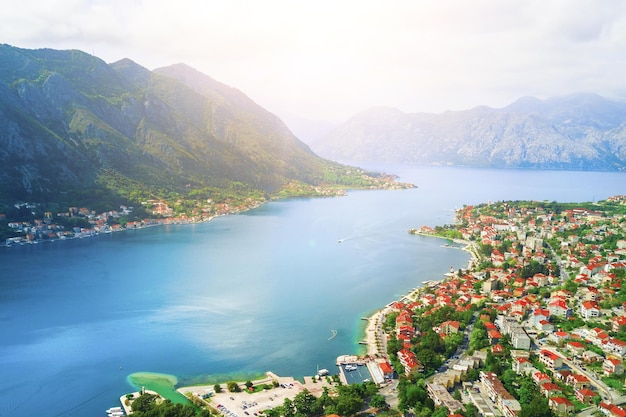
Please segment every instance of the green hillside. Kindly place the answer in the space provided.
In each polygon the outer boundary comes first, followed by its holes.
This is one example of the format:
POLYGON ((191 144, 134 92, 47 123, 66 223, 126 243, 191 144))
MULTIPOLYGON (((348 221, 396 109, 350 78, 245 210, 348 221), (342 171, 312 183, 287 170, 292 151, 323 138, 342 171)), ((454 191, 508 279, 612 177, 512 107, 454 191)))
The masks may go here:
POLYGON ((0 211, 18 201, 61 206, 65 204, 91 207, 96 210, 107 210, 123 204, 136 205, 148 199, 163 199, 169 201, 211 199, 215 201, 252 198, 258 201, 277 195, 310 195, 324 193, 320 188, 347 187, 379 187, 382 181, 357 169, 321 159, 294 136, 279 118, 257 105, 244 94, 182 64, 151 71, 127 59, 109 65, 98 58, 80 51, 28 50, 0 44, 0 211))

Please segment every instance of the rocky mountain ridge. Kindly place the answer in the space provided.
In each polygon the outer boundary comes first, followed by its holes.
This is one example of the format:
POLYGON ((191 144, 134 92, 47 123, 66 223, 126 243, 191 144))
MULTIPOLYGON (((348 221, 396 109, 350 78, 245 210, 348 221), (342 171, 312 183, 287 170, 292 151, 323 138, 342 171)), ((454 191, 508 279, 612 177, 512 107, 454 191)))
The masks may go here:
POLYGON ((373 108, 358 114, 337 128, 322 140, 312 145, 316 153, 334 160, 478 166, 504 168, 526 168, 580 170, 626 170, 626 103, 609 100, 594 94, 576 94, 544 100, 525 96, 501 110, 483 106, 464 111, 451 111, 439 114, 416 113, 408 114, 392 108, 373 108))

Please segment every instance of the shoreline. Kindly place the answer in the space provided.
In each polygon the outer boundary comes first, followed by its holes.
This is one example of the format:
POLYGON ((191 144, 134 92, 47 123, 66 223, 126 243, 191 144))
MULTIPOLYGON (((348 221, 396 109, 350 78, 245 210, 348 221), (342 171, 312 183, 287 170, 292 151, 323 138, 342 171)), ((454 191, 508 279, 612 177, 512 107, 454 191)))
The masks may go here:
MULTIPOLYGON (((440 280, 430 280, 422 281, 421 285, 414 288, 404 295, 382 307, 376 310, 368 317, 362 319, 368 321, 365 331, 360 343, 367 345, 367 355, 373 357, 381 357, 387 359, 386 344, 384 338, 385 334, 382 330, 382 321, 392 309, 393 302, 403 300, 415 301, 418 295, 422 292, 424 288, 430 288, 438 285, 448 279, 452 273, 444 273, 444 278, 440 280)), ((441 239, 450 241, 464 246, 462 247, 446 246, 449 248, 460 249, 469 253, 471 257, 469 261, 468 269, 479 260, 474 248, 474 243, 470 241, 462 239, 450 239, 445 237, 421 232, 414 229, 409 233, 421 236, 441 239)))
MULTIPOLYGON (((387 353, 387 336, 383 329, 383 323, 388 314, 393 311, 393 305, 396 301, 411 302, 417 300, 418 296, 426 289, 435 287, 450 278, 454 273, 443 273, 443 278, 439 280, 425 280, 405 294, 377 309, 367 316, 358 319, 367 322, 363 330, 359 329, 359 333, 364 332, 357 335, 356 348, 357 352, 349 354, 341 354, 337 359, 348 357, 354 358, 363 357, 367 358, 369 362, 374 363, 389 360, 387 353), (364 348, 366 352, 360 352, 359 345, 364 348)), ((205 398, 219 398, 221 404, 228 402, 231 396, 240 400, 239 396, 235 396, 225 388, 226 381, 215 383, 202 383, 173 387, 176 392, 183 395, 190 401, 198 399, 205 402, 205 398), (224 388, 222 393, 215 394, 214 387, 217 383, 224 388)), ((323 386, 327 384, 325 378, 316 379, 316 375, 302 377, 304 383, 292 376, 283 377, 277 375, 271 371, 266 371, 266 377, 252 381, 256 385, 267 384, 277 380, 286 385, 293 384, 292 390, 286 391, 282 395, 293 396, 304 389, 321 393, 323 386)), ((459 239, 450 239, 440 236, 420 232, 415 234, 452 241, 464 247, 453 247, 470 253, 470 265, 477 260, 476 253, 472 250, 473 242, 459 239)), ((273 395, 275 390, 271 389, 267 391, 262 391, 266 394, 262 396, 264 405, 281 405, 282 401, 275 403, 271 403, 275 398, 265 398, 269 392, 273 395)), ((250 393, 243 390, 240 394, 244 394, 249 398, 250 393)), ((245 382, 241 381, 237 383, 243 387, 245 382)), ((340 367, 338 375, 342 376, 342 371, 340 367)))

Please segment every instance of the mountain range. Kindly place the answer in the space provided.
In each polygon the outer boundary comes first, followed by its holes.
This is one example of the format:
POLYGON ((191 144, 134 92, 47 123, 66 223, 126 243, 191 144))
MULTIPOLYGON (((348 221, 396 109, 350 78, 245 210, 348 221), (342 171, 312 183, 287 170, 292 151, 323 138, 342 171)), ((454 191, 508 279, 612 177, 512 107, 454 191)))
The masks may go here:
POLYGON ((519 168, 622 171, 626 169, 626 103, 610 100, 595 94, 575 94, 543 100, 531 97, 523 97, 506 107, 498 109, 482 106, 464 111, 450 111, 439 114, 418 113, 408 114, 393 108, 373 108, 356 115, 316 142, 310 142, 312 148, 320 155, 334 160, 359 162, 363 161, 474 166, 504 168, 519 168))
POLYGON ((261 107, 240 91, 220 83, 184 64, 179 64, 151 71, 128 59, 109 64, 94 56, 77 50, 24 49, 2 44, 0 48, 0 202, 72 200, 74 204, 100 203, 170 197, 187 197, 192 190, 197 197, 210 198, 213 191, 276 193, 288 184, 300 184, 313 187, 330 182, 361 181, 361 171, 319 158, 309 147, 295 137, 279 118, 261 107))

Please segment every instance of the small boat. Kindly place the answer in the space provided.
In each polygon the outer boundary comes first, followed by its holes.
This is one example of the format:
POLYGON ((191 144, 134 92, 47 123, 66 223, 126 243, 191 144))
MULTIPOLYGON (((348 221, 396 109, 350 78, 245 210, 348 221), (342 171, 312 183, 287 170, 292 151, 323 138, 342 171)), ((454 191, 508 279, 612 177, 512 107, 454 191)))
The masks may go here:
POLYGON ((343 241, 343 239, 339 239, 338 242, 338 243, 342 243, 343 241))

